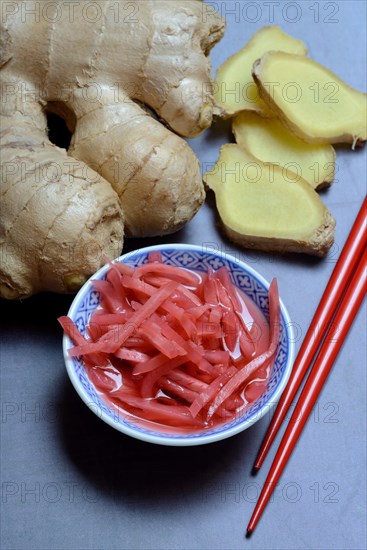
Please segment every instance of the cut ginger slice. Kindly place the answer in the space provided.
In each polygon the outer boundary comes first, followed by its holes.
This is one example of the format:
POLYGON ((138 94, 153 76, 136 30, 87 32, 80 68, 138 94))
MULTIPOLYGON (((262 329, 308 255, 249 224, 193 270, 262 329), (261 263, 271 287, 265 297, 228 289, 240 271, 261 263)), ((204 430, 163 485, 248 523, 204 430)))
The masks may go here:
POLYGON ((272 109, 289 130, 300 138, 311 143, 350 143, 354 144, 367 140, 367 95, 352 88, 326 68, 312 60, 303 56, 280 52, 268 52, 261 59, 256 61, 253 68, 253 76, 259 88, 260 94, 270 109, 272 109))
POLYGON ((286 34, 277 26, 265 26, 254 34, 247 44, 239 51, 224 62, 218 70, 216 76, 214 97, 217 107, 217 114, 223 118, 227 118, 243 110, 247 110, 259 112, 264 116, 274 116, 262 100, 252 76, 252 68, 255 61, 263 56, 265 52, 272 50, 279 50, 302 55, 307 53, 307 48, 303 42, 286 34))
POLYGON ((235 143, 222 146, 219 159, 213 169, 204 175, 204 181, 215 192, 217 208, 226 234, 230 240, 245 247, 269 251, 292 252, 304 252, 323 257, 333 244, 335 222, 332 216, 313 188, 302 178, 292 182, 284 176, 284 170, 278 166, 263 163, 235 143))
POLYGON ((243 112, 236 115, 233 121, 233 130, 237 143, 262 162, 275 164, 284 168, 289 179, 293 182, 300 177, 304 179, 314 188, 318 190, 329 186, 333 180, 335 169, 335 151, 330 144, 312 144, 306 143, 290 133, 277 118, 265 118, 254 112, 243 112))

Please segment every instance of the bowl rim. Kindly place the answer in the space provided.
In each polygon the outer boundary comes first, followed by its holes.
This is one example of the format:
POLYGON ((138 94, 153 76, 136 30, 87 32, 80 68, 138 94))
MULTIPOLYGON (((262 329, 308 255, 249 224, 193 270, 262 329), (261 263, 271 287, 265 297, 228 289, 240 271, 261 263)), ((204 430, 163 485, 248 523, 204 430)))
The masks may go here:
MULTIPOLYGON (((73 345, 69 337, 64 333, 62 342, 64 361, 69 378, 77 393, 91 411, 113 428, 124 434, 146 442, 169 446, 197 446, 223 440, 233 436, 249 428, 269 412, 279 400, 291 373, 295 352, 294 329, 288 311, 280 298, 280 310, 285 322, 285 328, 287 333, 288 351, 288 357, 281 380, 268 401, 248 419, 220 432, 208 434, 201 433, 194 437, 187 437, 183 436, 179 438, 157 434, 141 432, 123 423, 117 421, 103 411, 91 398, 80 382, 74 367, 74 362, 68 355, 68 349, 73 345)), ((210 254, 229 261, 243 269, 260 282, 267 290, 271 284, 259 273, 249 265, 230 254, 210 249, 206 250, 200 245, 181 243, 168 243, 144 247, 128 252, 112 260, 122 262, 139 255, 148 253, 153 250, 161 251, 174 249, 185 251, 193 250, 205 254, 210 254)), ((67 314, 71 319, 75 319, 75 314, 85 294, 90 288, 93 280, 101 278, 110 269, 107 262, 87 280, 74 297, 67 314)))

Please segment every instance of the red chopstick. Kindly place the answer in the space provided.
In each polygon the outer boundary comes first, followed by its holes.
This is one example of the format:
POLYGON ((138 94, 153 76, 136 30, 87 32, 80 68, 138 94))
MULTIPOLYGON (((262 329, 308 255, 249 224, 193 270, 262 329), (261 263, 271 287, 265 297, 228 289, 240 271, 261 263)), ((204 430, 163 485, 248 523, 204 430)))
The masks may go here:
POLYGON ((290 378, 278 404, 256 459, 254 466, 255 471, 260 468, 271 446, 307 371, 313 360, 328 326, 351 276, 367 244, 367 197, 366 197, 356 219, 316 311, 307 333, 295 361, 290 378))
POLYGON ((273 462, 248 526, 247 533, 251 534, 254 530, 269 499, 291 454, 321 390, 341 347, 356 314, 367 291, 367 251, 365 250, 356 270, 344 295, 325 339, 322 344, 317 357, 300 396, 295 410, 289 422, 280 445, 273 462))

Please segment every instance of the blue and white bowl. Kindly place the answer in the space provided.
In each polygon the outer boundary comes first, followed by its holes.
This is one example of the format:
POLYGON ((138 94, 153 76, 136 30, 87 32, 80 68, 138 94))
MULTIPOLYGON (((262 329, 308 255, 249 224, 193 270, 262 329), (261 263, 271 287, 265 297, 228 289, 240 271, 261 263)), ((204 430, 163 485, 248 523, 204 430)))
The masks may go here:
MULTIPOLYGON (((111 426, 127 435, 152 443, 174 446, 189 446, 210 443, 230 437, 248 428, 270 411, 271 407, 278 401, 290 375, 294 358, 294 339, 291 321, 285 307, 281 301, 281 321, 280 342, 276 359, 267 389, 256 402, 241 415, 224 424, 214 428, 191 434, 175 434, 156 431, 137 424, 122 415, 118 415, 102 398, 91 383, 86 373, 82 359, 77 357, 69 358, 67 351, 74 345, 65 334, 63 340, 63 349, 66 368, 71 381, 81 398, 94 413, 111 426)), ((145 262, 150 251, 159 249, 166 264, 205 272, 209 266, 216 269, 224 265, 229 269, 234 284, 257 304, 268 320, 268 293, 269 283, 251 267, 229 255, 211 251, 199 246, 182 244, 166 244, 158 246, 148 247, 120 256, 117 260, 132 266, 137 266, 145 262)), ((104 278, 109 268, 106 264, 88 280, 77 294, 67 314, 75 323, 83 335, 91 315, 99 303, 99 294, 92 287, 91 280, 104 278)))

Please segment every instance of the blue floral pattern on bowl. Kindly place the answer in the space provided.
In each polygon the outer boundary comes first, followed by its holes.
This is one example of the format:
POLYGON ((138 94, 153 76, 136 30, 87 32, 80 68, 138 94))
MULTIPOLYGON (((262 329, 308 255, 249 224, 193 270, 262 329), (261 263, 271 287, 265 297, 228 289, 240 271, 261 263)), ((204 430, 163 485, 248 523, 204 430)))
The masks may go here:
MULTIPOLYGON (((291 371, 294 349, 292 327, 288 314, 281 302, 281 326, 279 347, 267 389, 257 401, 241 415, 220 426, 200 432, 189 434, 171 434, 149 429, 130 420, 108 405, 100 396, 87 376, 82 359, 68 357, 67 350, 73 345, 68 337, 64 336, 64 355, 67 369, 72 382, 79 394, 85 402, 98 416, 117 429, 136 438, 151 442, 168 445, 196 445, 220 440, 240 432, 247 428, 269 411, 271 406, 278 400, 291 371)), ((159 249, 166 264, 205 272, 209 266, 215 269, 226 265, 235 285, 252 299, 259 307, 269 320, 268 303, 268 291, 269 283, 250 267, 228 255, 207 251, 199 246, 178 244, 148 247, 123 256, 118 260, 132 266, 137 266, 147 261, 149 251, 159 249)), ((99 303, 99 294, 94 290, 89 280, 82 288, 75 298, 68 314, 73 320, 80 331, 84 334, 91 315, 99 303)), ((108 266, 104 266, 91 279, 101 279, 105 277, 108 266)))

